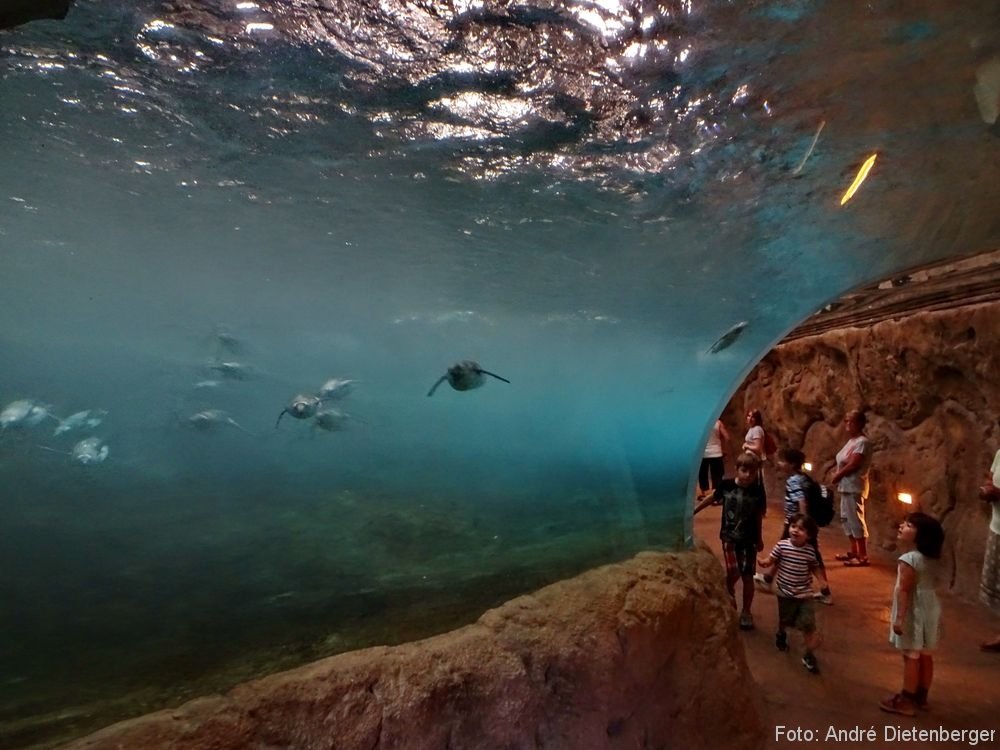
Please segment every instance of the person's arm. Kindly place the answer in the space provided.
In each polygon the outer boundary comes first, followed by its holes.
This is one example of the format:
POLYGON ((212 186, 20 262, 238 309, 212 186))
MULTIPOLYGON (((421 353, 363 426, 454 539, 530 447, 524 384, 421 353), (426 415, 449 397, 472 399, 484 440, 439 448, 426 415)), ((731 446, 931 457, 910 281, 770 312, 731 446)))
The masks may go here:
POLYGON ((829 583, 824 569, 817 560, 816 566, 813 569, 813 574, 814 576, 820 584, 822 593, 829 594, 829 583))
POLYGON ((719 427, 720 443, 722 447, 722 451, 723 455, 728 455, 730 451, 730 443, 731 437, 721 420, 719 422, 719 427))
POLYGON ((902 635, 904 622, 909 609, 912 593, 916 584, 916 573, 911 565, 901 561, 898 565, 899 577, 897 601, 896 617, 892 625, 893 632, 897 635, 902 635))
POLYGON ((693 511, 693 515, 698 513, 706 507, 712 504, 714 500, 714 494, 708 496, 704 499, 699 502, 695 507, 693 511))
POLYGON ((757 565, 764 569, 767 569, 775 565, 777 558, 777 546, 772 551, 768 557, 758 557, 757 561, 757 565))
POLYGON ((786 492, 790 499, 795 502, 799 512, 804 515, 808 515, 807 498, 807 494, 803 480, 788 485, 789 479, 786 483, 786 492))
POLYGON ((850 455, 844 466, 834 473, 830 478, 831 483, 837 484, 843 477, 858 471, 863 463, 863 454, 854 452, 850 455))
POLYGON ((754 453, 759 456, 763 455, 763 436, 757 436, 743 443, 742 448, 743 451, 749 451, 754 453))

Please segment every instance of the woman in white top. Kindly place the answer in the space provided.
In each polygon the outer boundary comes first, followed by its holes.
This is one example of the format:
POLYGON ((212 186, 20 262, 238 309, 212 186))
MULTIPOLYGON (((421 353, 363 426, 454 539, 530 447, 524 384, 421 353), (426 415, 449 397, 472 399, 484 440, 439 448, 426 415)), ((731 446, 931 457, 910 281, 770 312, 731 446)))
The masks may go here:
POLYGON ((749 410, 746 417, 748 428, 741 450, 755 455, 760 461, 757 477, 757 481, 766 506, 766 489, 764 484, 763 467, 766 461, 765 438, 762 415, 759 409, 749 410))
POLYGON ((865 503, 869 492, 868 471, 871 461, 871 444, 864 432, 867 417, 859 410, 852 410, 845 415, 844 426, 849 439, 836 455, 836 471, 830 476, 830 482, 836 485, 840 495, 840 519, 845 532, 851 542, 851 552, 835 556, 840 560, 848 567, 865 567, 869 565, 866 542, 868 533, 865 517, 865 503))
POLYGON ((724 474, 724 456, 730 441, 730 437, 721 419, 717 419, 710 433, 703 455, 698 475, 699 489, 699 500, 719 487, 724 474), (711 476, 711 492, 709 488, 709 476, 711 476))
MULTIPOLYGON (((980 594, 982 601, 996 612, 1000 612, 1000 493, 988 493, 982 495, 982 499, 990 505, 991 517, 984 561, 981 577, 980 594)), ((990 471, 990 478, 993 486, 1000 489, 1000 449, 995 454, 990 471)), ((980 648, 984 651, 1000 653, 1000 633, 993 638, 981 644, 980 648)))

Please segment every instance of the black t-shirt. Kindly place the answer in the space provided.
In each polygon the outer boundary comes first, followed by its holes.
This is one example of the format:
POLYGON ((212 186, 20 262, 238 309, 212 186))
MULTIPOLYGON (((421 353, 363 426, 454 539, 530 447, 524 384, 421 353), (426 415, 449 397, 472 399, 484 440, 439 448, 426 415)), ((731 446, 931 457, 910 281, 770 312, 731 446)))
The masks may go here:
POLYGON ((760 483, 755 482, 747 487, 740 487, 733 478, 723 479, 715 493, 715 497, 722 502, 720 537, 721 541, 737 544, 756 544, 760 538, 762 518, 766 511, 766 497, 763 493, 760 483))

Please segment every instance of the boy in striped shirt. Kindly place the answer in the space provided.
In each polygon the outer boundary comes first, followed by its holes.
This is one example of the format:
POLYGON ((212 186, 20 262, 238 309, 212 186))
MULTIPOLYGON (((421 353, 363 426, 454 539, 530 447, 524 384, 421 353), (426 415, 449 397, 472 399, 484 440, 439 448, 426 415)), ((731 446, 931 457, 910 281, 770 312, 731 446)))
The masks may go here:
POLYGON ((816 627, 815 607, 812 580, 814 576, 827 591, 828 584, 823 566, 815 548, 808 541, 818 533, 815 520, 799 512, 789 519, 788 538, 780 540, 767 558, 758 559, 758 564, 765 569, 775 566, 776 592, 778 604, 778 630, 775 641, 777 648, 782 651, 788 650, 786 628, 798 629, 803 633, 805 649, 802 662, 808 671, 818 674, 819 668, 814 652, 819 645, 821 639, 816 627))

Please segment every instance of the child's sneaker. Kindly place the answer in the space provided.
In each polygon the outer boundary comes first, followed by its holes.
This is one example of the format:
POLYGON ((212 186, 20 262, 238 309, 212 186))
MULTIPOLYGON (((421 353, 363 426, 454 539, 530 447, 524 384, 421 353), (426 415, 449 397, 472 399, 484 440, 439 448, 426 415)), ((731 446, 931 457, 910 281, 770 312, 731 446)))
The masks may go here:
POLYGON ((822 590, 814 593, 814 598, 821 603, 825 605, 833 605, 832 593, 828 590, 822 591, 822 590))
POLYGON ((771 581, 767 579, 762 573, 756 573, 753 577, 753 581, 756 589, 763 593, 772 593, 771 581))
POLYGON ((777 632, 775 638, 775 645, 778 650, 783 652, 788 651, 787 633, 783 632, 777 632))
POLYGON ((806 652, 802 658, 802 663, 804 666, 810 673, 817 674, 819 671, 818 663, 815 657, 811 652, 806 652))
POLYGON ((753 630, 755 626, 754 625, 753 618, 750 612, 744 611, 740 613, 739 622, 739 628, 742 630, 753 630))

